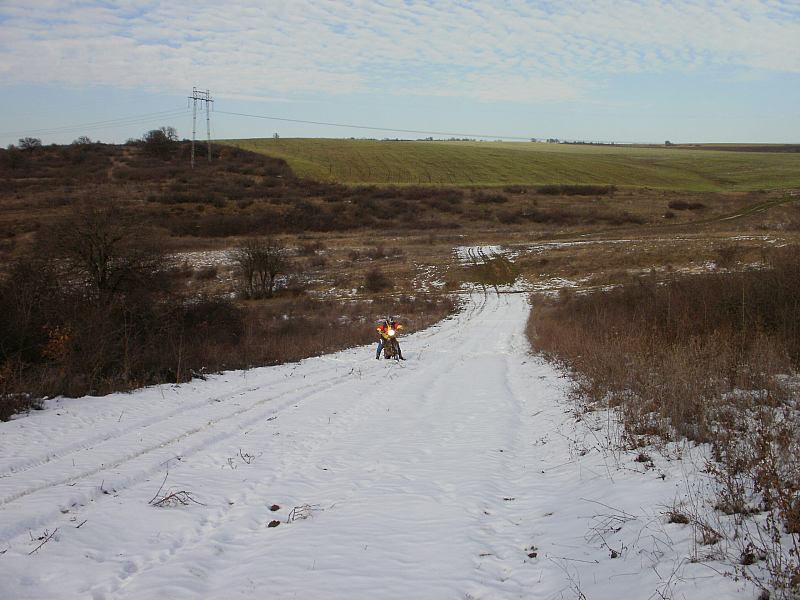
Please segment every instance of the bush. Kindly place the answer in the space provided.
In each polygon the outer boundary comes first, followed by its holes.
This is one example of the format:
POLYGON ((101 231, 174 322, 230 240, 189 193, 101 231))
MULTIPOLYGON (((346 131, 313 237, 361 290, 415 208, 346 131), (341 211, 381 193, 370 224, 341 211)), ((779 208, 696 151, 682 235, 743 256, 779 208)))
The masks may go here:
POLYGON ((700 210, 706 208, 705 204, 698 202, 690 202, 681 200, 669 201, 668 208, 675 210, 700 210))
POLYGON ((480 204, 500 204, 508 202, 507 196, 497 193, 493 193, 479 192, 473 196, 473 202, 480 204))
POLYGON ((392 280, 383 271, 376 267, 372 268, 366 273, 363 286, 366 291, 373 293, 378 293, 390 291, 393 287, 392 280))
POLYGON ((646 279, 609 291, 580 295, 565 295, 533 311, 528 332, 537 347, 576 371, 580 394, 599 407, 619 406, 625 426, 625 444, 634 447, 653 442, 654 435, 666 439, 685 437, 710 444, 715 460, 707 466, 718 486, 717 508, 740 518, 757 508, 769 514, 759 524, 759 538, 767 544, 762 549, 775 589, 796 591, 800 585, 800 568, 791 556, 800 546, 800 521, 796 491, 800 490, 800 414, 795 393, 786 377, 800 366, 800 247, 787 247, 771 254, 768 269, 735 274, 721 273, 681 277, 665 282, 646 279), (788 540, 789 557, 780 540, 788 540))
POLYGON ((521 185, 508 185, 503 187, 503 191, 510 194, 526 194, 528 191, 528 187, 521 185))
POLYGON ((557 185, 547 185, 537 188, 537 193, 545 195, 605 195, 612 194, 617 190, 616 186, 610 185, 573 185, 559 184, 557 185))
POLYGON ((257 298, 272 297, 275 289, 275 282, 278 275, 286 274, 289 268, 289 262, 286 255, 286 249, 273 238, 254 238, 244 242, 233 254, 233 258, 237 266, 243 294, 247 298, 257 298))
POLYGON ((151 130, 144 134, 142 139, 144 150, 147 155, 163 159, 169 159, 176 148, 178 139, 176 130, 172 127, 162 127, 158 129, 151 130))

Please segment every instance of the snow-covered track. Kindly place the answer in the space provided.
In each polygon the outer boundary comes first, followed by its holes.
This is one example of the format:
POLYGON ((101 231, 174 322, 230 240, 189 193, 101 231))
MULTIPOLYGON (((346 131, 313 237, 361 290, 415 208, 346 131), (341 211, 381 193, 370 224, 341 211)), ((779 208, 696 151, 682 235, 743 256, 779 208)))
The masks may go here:
POLYGON ((275 598, 349 599, 356 598, 563 598, 585 593, 588 598, 646 598, 657 592, 681 592, 683 597, 730 596, 744 583, 710 581, 700 566, 684 565, 679 552, 653 551, 643 540, 671 539, 685 551, 689 543, 683 530, 668 530, 654 506, 671 502, 683 482, 671 476, 661 478, 634 463, 617 472, 595 442, 600 430, 575 421, 567 394, 570 381, 531 353, 524 331, 529 308, 524 294, 468 294, 459 313, 426 331, 401 338, 406 363, 374 360, 374 346, 357 348, 288 365, 220 375, 178 386, 164 386, 101 398, 62 400, 0 428, 0 598, 26 599, 275 598), (594 539, 599 508, 626 516, 618 527, 594 539), (152 501, 174 492, 188 493, 187 503, 158 508, 152 501), (622 553, 609 563, 609 545, 622 553))

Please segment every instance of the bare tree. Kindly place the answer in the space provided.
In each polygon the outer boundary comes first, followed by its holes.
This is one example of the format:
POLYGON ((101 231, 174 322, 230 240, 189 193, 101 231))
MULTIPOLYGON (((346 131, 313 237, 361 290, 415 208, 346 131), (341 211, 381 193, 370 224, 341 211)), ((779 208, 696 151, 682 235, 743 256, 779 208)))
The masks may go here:
POLYGON ((32 137, 19 138, 19 147, 24 150, 33 151, 33 150, 41 147, 42 143, 41 139, 32 137))
POLYGON ((106 205, 88 203, 77 207, 71 215, 56 226, 43 241, 46 254, 54 255, 65 269, 64 275, 71 283, 83 287, 90 299, 104 301, 121 293, 132 292, 140 293, 153 290, 160 285, 160 278, 165 268, 165 257, 162 249, 152 242, 152 237, 138 224, 132 222, 112 204, 106 205))
POLYGON ((246 296, 251 298, 262 297, 270 297, 274 294, 276 277, 287 272, 289 265, 285 248, 273 238, 250 238, 234 251, 233 257, 240 270, 240 275, 246 296))

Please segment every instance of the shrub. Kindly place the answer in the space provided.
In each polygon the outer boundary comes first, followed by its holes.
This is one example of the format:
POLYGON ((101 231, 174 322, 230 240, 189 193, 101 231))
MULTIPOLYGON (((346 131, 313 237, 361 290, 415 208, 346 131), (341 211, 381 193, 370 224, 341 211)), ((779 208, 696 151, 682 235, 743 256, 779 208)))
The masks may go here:
POLYGON ((366 273, 363 286, 368 292, 379 293, 389 291, 393 288, 393 281, 382 270, 376 267, 373 267, 366 273))
POLYGON ((653 435, 668 439, 683 437, 710 443, 715 460, 707 468, 718 484, 717 508, 729 514, 747 515, 756 503, 770 514, 758 525, 765 541, 766 567, 777 590, 800 588, 800 567, 781 548, 781 539, 788 540, 790 556, 800 547, 797 494, 800 489, 800 420, 795 393, 784 377, 800 366, 800 248, 788 247, 771 253, 766 270, 681 277, 662 282, 648 278, 612 290, 582 295, 567 295, 547 302, 532 314, 528 332, 537 347, 576 371, 580 394, 600 406, 618 406, 623 417, 627 444, 634 447, 650 441, 653 435))
POLYGON ((479 192, 473 196, 473 202, 480 204, 500 204, 508 202, 507 196, 497 193, 493 193, 479 192))
POLYGON ((318 240, 315 240, 302 243, 299 249, 299 254, 302 256, 312 256, 325 249, 325 245, 322 241, 318 240))
POLYGON ((286 255, 286 249, 273 238, 254 238, 244 242, 233 254, 233 258, 237 266, 243 292, 246 298, 255 298, 272 297, 275 289, 275 282, 278 275, 286 274, 289 268, 289 262, 286 255))
POLYGON ((520 185, 508 185, 503 188, 504 192, 512 194, 527 194, 528 188, 524 186, 520 185))
POLYGON ((675 210, 700 210, 706 208, 705 204, 698 202, 691 202, 680 200, 669 201, 668 208, 675 210))
POLYGON ((144 134, 142 140, 145 153, 149 156, 165 159, 169 158, 177 147, 177 141, 178 139, 176 130, 172 127, 162 127, 158 129, 151 130, 144 134))
POLYGON ((555 184, 537 187, 537 193, 545 195, 605 195, 612 194, 617 190, 616 186, 610 185, 578 185, 555 184))

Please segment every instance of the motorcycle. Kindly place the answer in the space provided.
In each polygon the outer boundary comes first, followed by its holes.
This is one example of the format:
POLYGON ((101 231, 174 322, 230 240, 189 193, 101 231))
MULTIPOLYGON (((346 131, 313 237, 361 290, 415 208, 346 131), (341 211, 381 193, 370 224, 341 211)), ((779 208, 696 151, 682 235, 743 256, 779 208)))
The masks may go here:
POLYGON ((399 345, 397 339, 397 334, 396 330, 390 327, 382 336, 384 340, 383 347, 384 359, 392 359, 399 360, 399 345))

